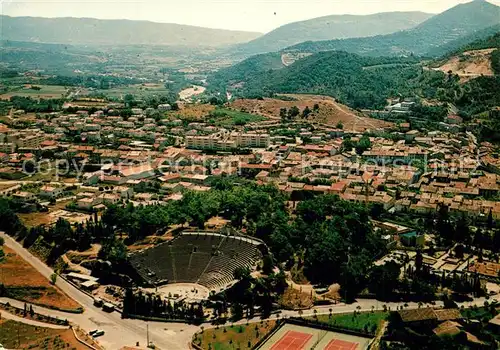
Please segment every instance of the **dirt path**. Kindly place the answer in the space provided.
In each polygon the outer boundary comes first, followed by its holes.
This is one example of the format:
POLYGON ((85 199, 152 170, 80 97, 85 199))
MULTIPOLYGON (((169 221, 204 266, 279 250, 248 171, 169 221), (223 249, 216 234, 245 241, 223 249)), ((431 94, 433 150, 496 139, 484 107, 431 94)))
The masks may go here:
POLYGON ((372 343, 372 345, 370 348, 374 350, 378 350, 380 347, 380 343, 382 338, 386 331, 388 325, 388 321, 386 320, 384 320, 378 330, 375 338, 372 343))

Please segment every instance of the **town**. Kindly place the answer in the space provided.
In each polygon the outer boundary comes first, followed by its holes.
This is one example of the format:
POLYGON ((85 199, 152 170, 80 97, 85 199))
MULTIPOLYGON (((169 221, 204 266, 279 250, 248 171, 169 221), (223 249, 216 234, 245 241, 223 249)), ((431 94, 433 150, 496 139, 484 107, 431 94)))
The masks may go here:
POLYGON ((419 12, 390 12, 373 15, 335 15, 286 24, 265 34, 133 20, 24 17, 14 11, 2 18, 6 37, 0 44, 0 298, 0 349, 169 349, 226 350, 237 349, 284 350, 499 349, 500 341, 500 39, 498 24, 500 7, 484 0, 474 0, 434 14, 419 12))

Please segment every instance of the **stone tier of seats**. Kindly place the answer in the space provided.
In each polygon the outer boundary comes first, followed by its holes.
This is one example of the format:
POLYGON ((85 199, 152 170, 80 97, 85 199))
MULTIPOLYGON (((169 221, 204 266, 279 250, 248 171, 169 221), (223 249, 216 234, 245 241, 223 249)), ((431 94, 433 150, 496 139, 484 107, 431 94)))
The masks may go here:
POLYGON ((253 268, 262 257, 257 245, 252 240, 234 236, 226 236, 218 234, 192 233, 184 233, 169 242, 163 243, 157 246, 137 253, 131 256, 130 261, 141 277, 151 285, 157 285, 167 283, 198 283, 205 286, 209 289, 219 291, 233 282, 233 275, 236 268, 243 267, 253 268))

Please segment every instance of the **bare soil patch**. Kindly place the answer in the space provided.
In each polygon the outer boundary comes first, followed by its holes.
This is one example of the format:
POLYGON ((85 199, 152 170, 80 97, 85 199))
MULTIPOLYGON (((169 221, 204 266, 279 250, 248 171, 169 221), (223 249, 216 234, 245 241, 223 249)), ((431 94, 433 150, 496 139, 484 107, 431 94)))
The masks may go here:
POLYGON ((310 292, 302 291, 289 286, 281 297, 279 302, 282 307, 286 309, 292 310, 303 309, 310 309, 313 305, 313 298, 310 292))
POLYGON ((491 54, 495 49, 485 49, 483 50, 476 50, 464 52, 461 56, 456 56, 452 57, 438 68, 437 69, 445 73, 451 72, 459 76, 462 83, 463 83, 480 76, 493 76, 494 74, 491 65, 491 54))
POLYGON ((71 329, 62 330, 38 327, 10 320, 0 320, 0 342, 4 347, 12 349, 45 349, 49 350, 64 349, 89 350, 90 348, 77 341, 71 329))
POLYGON ((204 119, 211 111, 215 110, 215 106, 207 104, 179 104, 180 109, 177 111, 172 111, 168 113, 168 115, 175 118, 184 119, 204 119))
POLYGON ((5 258, 0 264, 2 272, 0 275, 2 282, 8 289, 9 297, 12 292, 15 298, 29 303, 66 310, 77 310, 82 306, 69 297, 57 287, 53 285, 31 265, 24 260, 12 250, 4 245, 5 258))
POLYGON ((315 104, 318 104, 319 110, 312 112, 306 120, 310 122, 320 123, 333 128, 340 122, 345 130, 353 130, 361 132, 366 130, 392 126, 392 123, 371 118, 363 114, 337 102, 332 97, 317 95, 288 94, 282 96, 287 96, 296 100, 292 101, 287 101, 271 98, 264 98, 263 100, 251 99, 242 99, 236 100, 230 104, 232 108, 263 116, 268 118, 280 120, 280 108, 290 108, 294 106, 298 107, 300 111, 304 110, 306 106, 312 110, 315 104))

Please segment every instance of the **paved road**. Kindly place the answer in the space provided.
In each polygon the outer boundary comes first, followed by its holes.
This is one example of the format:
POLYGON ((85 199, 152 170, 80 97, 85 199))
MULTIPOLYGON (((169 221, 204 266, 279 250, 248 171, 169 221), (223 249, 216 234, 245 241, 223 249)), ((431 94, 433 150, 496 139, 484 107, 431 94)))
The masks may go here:
MULTIPOLYGON (((61 278, 57 278, 56 285, 63 291, 83 306, 85 310, 83 314, 71 314, 44 308, 38 306, 34 307, 36 312, 45 315, 62 318, 77 324, 86 331, 94 329, 102 329, 106 334, 98 339, 103 347, 114 350, 126 346, 133 346, 138 341, 142 347, 146 345, 146 329, 149 328, 149 339, 161 349, 166 350, 188 349, 192 337, 200 328, 196 326, 179 323, 151 322, 136 320, 121 319, 119 312, 107 313, 98 308, 94 307, 92 298, 61 278)), ((384 305, 392 311, 402 307, 406 309, 414 309, 419 308, 418 303, 407 303, 397 302, 385 303, 370 299, 360 299, 355 303, 347 305, 343 303, 335 305, 318 306, 313 309, 301 312, 295 311, 283 310, 278 313, 280 318, 313 316, 315 310, 317 315, 328 314, 332 308, 332 314, 347 313, 356 310, 361 311, 382 310, 384 305)), ((9 236, 0 232, 0 237, 5 238, 5 244, 33 266, 48 279, 54 271, 42 262, 9 236)), ((469 307, 473 305, 482 306, 486 299, 480 298, 470 302, 458 303, 459 306, 469 307)), ((14 305, 22 308, 24 303, 0 297, 1 302, 9 302, 14 305)), ((242 320, 234 324, 260 321, 259 317, 249 320, 242 320)), ((442 302, 437 301, 434 305, 426 304, 420 306, 442 306, 442 302)), ((203 325, 207 328, 212 325, 208 322, 203 325)))
MULTIPOLYGON (((122 319, 119 312, 107 313, 98 308, 94 307, 92 298, 79 290, 61 278, 57 278, 56 285, 64 292, 83 306, 85 310, 83 314, 71 314, 35 306, 35 311, 41 314, 64 319, 77 324, 84 330, 101 329, 105 331, 105 335, 98 338, 99 343, 106 349, 116 350, 124 346, 135 346, 136 342, 145 348, 147 334, 146 330, 148 324, 149 332, 149 339, 160 348, 164 350, 188 349, 188 344, 191 340, 193 335, 199 328, 195 326, 179 323, 148 322, 137 320, 122 319)), ((53 270, 31 254, 12 238, 0 232, 0 234, 5 240, 5 244, 38 270, 43 275, 47 278, 52 274, 53 270)), ((8 300, 13 306, 14 301, 8 300)), ((2 300, 6 302, 7 298, 2 300)))

